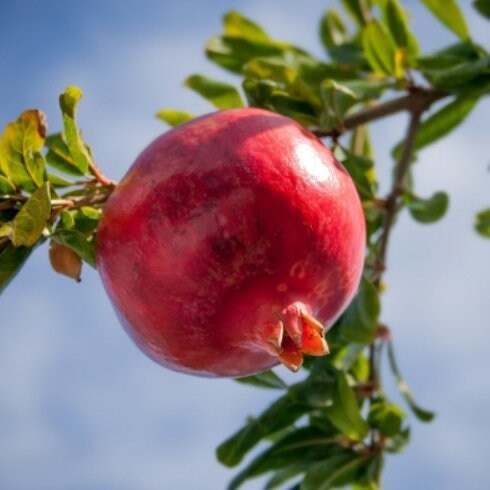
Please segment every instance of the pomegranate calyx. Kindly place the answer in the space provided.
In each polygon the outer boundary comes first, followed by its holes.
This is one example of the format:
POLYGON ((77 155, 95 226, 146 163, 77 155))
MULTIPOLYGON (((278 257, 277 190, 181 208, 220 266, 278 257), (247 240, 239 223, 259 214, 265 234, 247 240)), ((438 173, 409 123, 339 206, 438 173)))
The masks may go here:
POLYGON ((272 347, 281 363, 294 372, 298 371, 302 364, 304 355, 321 356, 325 355, 329 353, 328 345, 324 338, 325 329, 321 323, 313 316, 309 313, 307 307, 302 303, 296 302, 286 307, 282 312, 282 319, 277 322, 274 327, 269 325, 267 329, 268 335, 267 337, 268 345, 272 347))

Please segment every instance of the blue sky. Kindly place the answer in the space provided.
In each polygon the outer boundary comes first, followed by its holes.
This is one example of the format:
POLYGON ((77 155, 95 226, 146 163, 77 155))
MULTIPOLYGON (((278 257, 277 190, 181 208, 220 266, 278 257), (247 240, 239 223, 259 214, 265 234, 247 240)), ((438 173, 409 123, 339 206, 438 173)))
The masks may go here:
MULTIPOLYGON (((98 490, 161 489, 212 490, 223 488, 231 473, 217 464, 213 448, 249 416, 264 407, 274 395, 224 380, 206 380, 169 372, 150 362, 133 345, 118 324, 96 273, 87 269, 80 286, 50 272, 46 250, 40 248, 0 301, 0 489, 98 490)), ((402 368, 421 402, 439 412, 433 425, 413 424, 413 441, 405 454, 388 459, 385 480, 387 489, 427 488, 480 490, 486 487, 489 431, 490 392, 487 379, 490 243, 472 233, 473 213, 490 204, 490 187, 488 130, 490 102, 483 102, 461 130, 421 154, 415 172, 417 189, 422 196, 443 189, 451 194, 451 207, 445 220, 433 226, 420 226, 403 214, 393 236, 382 319, 393 328, 402 368)), ((274 35, 298 43, 321 56, 315 25, 323 9, 333 4, 327 0, 170 1, 2 1, 0 21, 0 63, 2 74, 0 94, 0 126, 17 116, 24 108, 39 107, 47 113, 52 131, 60 127, 56 97, 67 84, 78 84, 86 91, 80 114, 81 124, 99 162, 109 176, 119 179, 140 151, 166 128, 152 117, 157 108, 172 106, 203 114, 211 108, 180 84, 192 71, 234 80, 206 61, 201 50, 207 38, 220 30, 220 18, 225 9, 236 8, 259 21, 274 35)), ((375 124, 375 140, 383 190, 389 181, 389 147, 402 136, 405 120, 402 116, 375 124)), ((415 29, 425 50, 455 41, 451 34, 435 24, 416 1, 408 1, 415 29)), ((463 0, 472 33, 487 49, 490 45, 490 28, 469 9, 470 1, 463 0)), ((388 373, 385 382, 395 394, 388 373)), ((251 483, 246 489, 260 488, 259 483, 251 483)))

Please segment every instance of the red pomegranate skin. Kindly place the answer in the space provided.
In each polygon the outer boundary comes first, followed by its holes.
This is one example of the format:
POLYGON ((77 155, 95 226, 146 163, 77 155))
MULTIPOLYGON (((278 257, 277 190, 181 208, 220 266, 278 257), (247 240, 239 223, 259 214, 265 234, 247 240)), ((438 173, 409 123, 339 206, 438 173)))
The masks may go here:
POLYGON ((294 358, 309 350, 294 347, 298 339, 290 331, 306 326, 305 318, 317 318, 327 329, 337 319, 355 294, 362 272, 365 244, 365 222, 358 194, 348 173, 316 136, 288 118, 261 109, 246 108, 221 111, 206 115, 171 130, 159 137, 142 152, 107 202, 97 237, 97 267, 122 325, 139 347, 153 360, 171 369, 202 376, 246 376, 271 368, 292 353, 294 358), (288 311, 299 312, 299 323, 285 319, 288 311))

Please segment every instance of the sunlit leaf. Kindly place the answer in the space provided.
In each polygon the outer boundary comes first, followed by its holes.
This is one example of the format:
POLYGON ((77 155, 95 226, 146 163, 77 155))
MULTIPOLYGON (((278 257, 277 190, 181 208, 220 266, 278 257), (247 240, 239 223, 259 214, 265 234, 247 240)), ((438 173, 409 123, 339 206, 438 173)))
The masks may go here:
POLYGON ((47 137, 45 143, 48 150, 46 156, 46 160, 49 165, 56 169, 69 175, 78 176, 83 176, 84 174, 79 168, 71 155, 68 147, 64 141, 61 133, 56 133, 47 137))
POLYGON ((347 40, 347 29, 340 15, 335 10, 327 10, 320 20, 320 37, 327 51, 331 49, 332 47, 340 45, 347 40))
POLYGON ((380 22, 376 20, 371 20, 364 28, 362 32, 362 44, 365 55, 370 65, 374 72, 380 74, 400 76, 396 63, 396 46, 391 36, 380 22))
POLYGON ((230 84, 210 79, 201 75, 196 74, 189 77, 184 81, 184 85, 196 92, 210 102, 216 107, 220 109, 243 107, 243 102, 237 89, 230 84))
POLYGON ((50 216, 51 210, 50 194, 49 185, 46 183, 34 192, 17 214, 12 223, 12 243, 17 247, 21 246, 32 247, 40 238, 50 216))
POLYGON ((0 176, 0 196, 3 195, 9 195, 14 194, 16 190, 14 185, 5 177, 1 175, 0 176))
POLYGON ((82 174, 87 174, 92 162, 92 158, 82 138, 76 122, 76 112, 78 104, 83 94, 80 88, 73 86, 68 86, 60 96, 59 100, 63 118, 63 135, 64 141, 69 149, 69 153, 74 164, 82 174))
POLYGON ((466 22, 456 0, 421 0, 431 12, 449 29, 462 39, 466 39, 469 38, 469 34, 466 22))
POLYGON ((270 38, 263 28, 253 21, 236 11, 229 11, 224 15, 223 20, 224 34, 231 37, 237 37, 250 40, 251 41, 266 42, 270 41, 270 38))
POLYGON ((44 144, 46 133, 46 128, 45 117, 43 113, 37 110, 27 110, 15 121, 7 124, 0 139, 0 169, 10 182, 17 186, 30 191, 37 187, 41 186, 44 180, 45 165, 41 150, 44 144))
POLYGON ((169 125, 169 126, 174 127, 187 122, 191 120, 196 116, 188 112, 184 111, 180 111, 168 108, 169 109, 162 109, 156 113, 156 117, 169 125))
POLYGON ((350 14, 353 19, 359 26, 363 26, 369 21, 370 17, 369 0, 341 0, 342 3, 347 12, 350 14))

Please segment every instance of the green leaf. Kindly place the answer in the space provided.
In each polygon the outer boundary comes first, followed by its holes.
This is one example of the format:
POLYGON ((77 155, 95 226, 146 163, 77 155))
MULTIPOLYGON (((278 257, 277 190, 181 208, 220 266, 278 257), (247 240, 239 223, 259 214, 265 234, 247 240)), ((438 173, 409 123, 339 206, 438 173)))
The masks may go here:
POLYGON ((84 174, 77 166, 71 155, 68 147, 64 141, 60 132, 47 137, 45 142, 48 152, 46 155, 46 160, 49 165, 56 169, 69 175, 78 176, 84 176, 84 174))
POLYGON ((324 46, 329 51, 332 47, 340 45, 346 42, 348 33, 345 25, 342 20, 341 16, 335 10, 327 10, 322 17, 320 23, 320 36, 324 46))
POLYGON ((247 452, 251 449, 261 440, 285 428, 289 427, 299 418, 317 408, 322 408, 331 404, 335 380, 330 372, 323 370, 314 371, 306 380, 295 384, 289 387, 288 392, 277 400, 259 416, 250 420, 247 424, 219 446, 217 450, 218 461, 229 467, 239 464, 247 452))
POLYGON ((184 85, 196 92, 210 102, 216 107, 220 109, 243 107, 243 102, 236 88, 229 84, 210 79, 201 75, 196 74, 189 77, 184 81, 184 85))
POLYGON ((339 323, 338 327, 343 338, 350 342, 367 343, 371 342, 374 337, 378 323, 378 319, 380 312, 380 303, 378 293, 376 287, 369 281, 365 277, 361 281, 357 294, 343 315, 339 323))
POLYGON ((487 209, 480 212, 476 215, 475 228, 478 233, 483 237, 490 238, 490 208, 487 209))
POLYGON ((389 438, 386 442, 385 448, 387 452, 394 453, 401 453, 408 444, 410 440, 410 430, 408 427, 403 430, 397 434, 389 438))
POLYGON ((490 0, 474 0, 473 2, 473 6, 480 14, 488 19, 490 19, 490 0))
POLYGON ((323 111, 321 115, 320 124, 321 127, 327 130, 332 129, 338 126, 346 113, 350 108, 358 102, 358 97, 349 87, 344 84, 339 83, 333 80, 325 80, 321 85, 321 96, 323 104, 323 111))
POLYGON ((392 437, 401 432, 402 428, 402 424, 405 418, 405 415, 402 409, 398 406, 383 399, 375 401, 371 404, 368 419, 370 426, 376 428, 388 437, 392 437))
POLYGON ((267 482, 263 490, 273 490, 277 488, 287 481, 305 472, 308 468, 310 464, 298 463, 296 464, 292 464, 285 468, 276 472, 267 482))
POLYGON ((224 442, 217 449, 217 457, 220 462, 226 466, 233 467, 240 463, 247 452, 251 449, 262 439, 271 434, 291 425, 309 409, 304 402, 298 401, 288 393, 277 400, 258 417, 250 420, 245 426, 224 442))
POLYGON ((454 0, 421 0, 425 5, 433 14, 436 17, 449 29, 459 37, 464 40, 469 38, 469 34, 465 19, 456 1, 454 0))
POLYGON ((438 70, 450 68, 463 63, 477 60, 485 55, 484 51, 473 43, 469 41, 459 42, 448 47, 418 58, 417 63, 418 67, 424 70, 438 70))
POLYGON ((87 237, 80 231, 73 229, 57 229, 54 235, 51 238, 57 242, 70 248, 78 254, 82 260, 83 260, 93 267, 96 265, 95 241, 92 236, 87 237))
POLYGON ((59 100, 63 118, 63 139, 67 146, 73 163, 80 172, 86 176, 92 163, 92 158, 88 149, 82 138, 76 122, 76 110, 79 102, 83 94, 80 88, 73 86, 68 86, 60 96, 59 100))
POLYGON ((360 455, 354 451, 348 449, 338 448, 338 451, 323 461, 313 466, 306 474, 301 486, 301 490, 327 490, 343 486, 355 480, 355 473, 366 461, 368 457, 360 455))
POLYGON ((304 427, 294 430, 283 437, 270 447, 258 455, 246 468, 236 475, 228 486, 228 490, 235 490, 241 486, 246 480, 257 477, 272 470, 282 469, 300 463, 303 469, 313 462, 321 460, 328 456, 336 442, 335 437, 321 432, 319 429, 311 427, 304 427))
POLYGON ((231 37, 236 37, 259 42, 269 42, 270 38, 263 28, 248 18, 236 11, 228 11, 223 18, 224 34, 231 37))
POLYGON ((297 68, 292 63, 280 56, 271 57, 257 58, 251 60, 244 66, 243 71, 245 77, 250 78, 266 79, 287 84, 291 84, 294 80, 297 74, 297 68))
MULTIPOLYGON (((467 117, 476 105, 479 98, 463 96, 457 98, 437 111, 424 121, 421 124, 416 134, 414 146, 415 150, 419 150, 445 136, 462 123, 467 117)), ((399 159, 401 152, 403 142, 399 142, 395 147, 392 152, 395 159, 399 159)))
POLYGON ((0 252, 0 294, 2 293, 20 270, 30 255, 33 249, 28 247, 16 247, 10 243, 0 252))
POLYGON ((251 376, 234 379, 239 383, 248 384, 255 386, 264 388, 279 389, 287 389, 287 384, 278 376, 271 370, 270 370, 251 376))
POLYGON ((357 24, 362 27, 364 25, 369 21, 370 17, 369 0, 341 0, 343 5, 346 10, 357 24))
POLYGON ((206 54, 209 59, 220 66, 233 72, 241 73, 244 65, 251 60, 258 57, 264 57, 278 55, 284 52, 282 48, 273 44, 265 43, 255 43, 246 39, 236 38, 228 36, 215 36, 209 40, 206 46, 206 54))
POLYGON ((307 126, 317 124, 317 115, 315 109, 312 104, 298 97, 292 96, 282 89, 275 83, 271 81, 259 80, 245 79, 243 83, 243 87, 250 105, 257 107, 261 107, 284 115, 290 117, 307 126))
POLYGON ((423 422, 431 422, 436 415, 432 412, 418 406, 408 385, 402 376, 397 363, 394 350, 393 342, 389 339, 388 344, 388 355, 389 365, 401 394, 416 417, 423 422))
POLYGON ((432 223, 441 219, 445 214, 448 208, 449 202, 449 196, 444 192, 436 192, 428 199, 422 199, 412 194, 404 194, 404 200, 409 209, 410 213, 415 220, 422 223, 432 223))
POLYGON ((39 239, 50 217, 51 209, 49 184, 45 183, 44 185, 36 190, 18 212, 12 223, 12 242, 16 247, 23 246, 32 247, 39 239))
POLYGON ((73 185, 73 183, 57 175, 53 174, 48 174, 48 181, 52 186, 56 188, 60 188, 69 187, 73 185))
POLYGON ((34 189, 33 183, 38 187, 43 184, 45 169, 44 158, 40 152, 44 144, 46 130, 45 117, 43 113, 37 110, 29 110, 22 113, 18 119, 14 122, 9 123, 5 128, 0 140, 0 169, 10 182, 29 191, 34 189))
POLYGON ((424 74, 429 80, 433 84, 437 87, 443 89, 453 91, 464 89, 466 85, 483 75, 484 76, 490 74, 490 56, 486 56, 474 61, 464 62, 446 69, 424 71, 424 74))
POLYGON ((176 110, 168 108, 169 109, 162 109, 156 113, 156 117, 169 125, 169 126, 174 127, 192 120, 195 116, 189 112, 181 111, 176 110))
POLYGON ((349 173, 354 181, 354 182, 359 193, 363 199, 373 199, 376 189, 376 177, 373 160, 361 156, 357 156, 350 152, 345 152, 345 156, 341 159, 342 163, 349 173))
POLYGON ((356 441, 361 440, 367 435, 369 428, 366 422, 362 417, 354 390, 349 385, 345 375, 342 371, 338 371, 336 377, 336 387, 331 405, 325 408, 325 412, 332 424, 348 437, 356 441))
POLYGON ((5 177, 1 175, 0 176, 0 196, 3 195, 10 195, 15 193, 16 191, 15 186, 5 177))
POLYGON ((371 20, 364 28, 362 32, 362 44, 365 56, 374 72, 379 74, 400 76, 396 63, 396 46, 392 38, 383 25, 378 20, 371 20))
POLYGON ((408 22, 408 18, 406 12, 400 4, 398 0, 387 0, 383 12, 385 22, 397 46, 404 49, 411 58, 415 58, 418 54, 419 50, 418 42, 410 30, 408 22))

